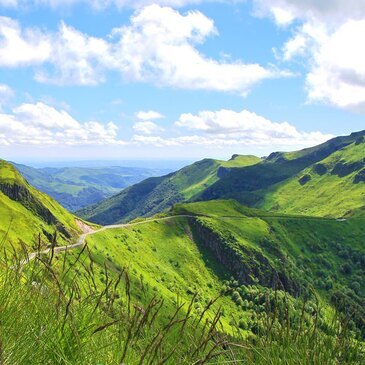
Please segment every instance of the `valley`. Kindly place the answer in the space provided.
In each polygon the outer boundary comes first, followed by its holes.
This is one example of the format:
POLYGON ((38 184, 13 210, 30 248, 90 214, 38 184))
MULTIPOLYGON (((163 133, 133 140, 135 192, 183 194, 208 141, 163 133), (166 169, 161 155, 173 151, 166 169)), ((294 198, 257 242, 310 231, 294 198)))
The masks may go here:
POLYGON ((110 166, 90 167, 63 167, 55 168, 49 167, 35 168, 19 164, 15 164, 15 166, 28 182, 41 191, 47 194, 56 200, 64 207, 72 212, 101 201, 120 192, 124 188, 137 183, 149 177, 162 175, 170 172, 170 169, 146 168, 110 166))
POLYGON ((344 137, 338 137, 318 146, 304 150, 288 153, 276 152, 263 159, 251 156, 234 156, 228 162, 205 159, 164 177, 147 179, 98 204, 86 208, 77 212, 83 218, 99 224, 109 224, 128 221, 139 216, 146 217, 168 209, 175 203, 224 199, 234 199, 247 206, 281 213, 333 217, 361 215, 365 202, 364 182, 361 177, 365 168, 365 132, 358 132, 344 137))
POLYGON ((42 341, 32 357, 37 364, 55 355, 48 342, 62 341, 55 347, 67 364, 79 363, 83 357, 90 363, 113 363, 122 359, 128 363, 136 363, 147 356, 150 362, 210 363, 215 358, 222 362, 240 359, 252 364, 265 364, 268 356, 276 365, 283 354, 294 362, 297 357, 310 364, 316 357, 320 364, 360 364, 364 356, 365 316, 365 221, 362 214, 365 189, 361 177, 365 152, 363 140, 357 135, 339 138, 308 150, 284 154, 276 153, 264 159, 235 155, 230 161, 204 160, 165 176, 149 178, 98 204, 81 210, 80 219, 31 185, 12 164, 2 160, 0 166, 0 232, 3 255, 0 272, 0 308, 8 308, 10 301, 20 316, 23 311, 31 313, 21 326, 12 324, 14 313, 3 309, 4 321, 0 323, 0 338, 5 349, 2 356, 11 363, 27 363, 30 347, 14 348, 20 331, 37 330, 42 341), (49 323, 42 335, 43 318, 48 318, 49 323))

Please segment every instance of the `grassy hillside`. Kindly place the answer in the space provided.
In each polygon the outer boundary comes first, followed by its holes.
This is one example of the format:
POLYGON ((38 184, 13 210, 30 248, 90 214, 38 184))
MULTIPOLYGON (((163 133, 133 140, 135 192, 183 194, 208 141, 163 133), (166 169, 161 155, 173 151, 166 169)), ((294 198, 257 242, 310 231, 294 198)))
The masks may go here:
MULTIPOLYGON (((365 268, 365 227, 363 218, 341 220, 275 214, 245 207, 232 200, 178 204, 167 214, 150 221, 139 220, 132 224, 95 233, 87 238, 87 246, 53 256, 39 255, 38 259, 17 271, 13 259, 11 270, 5 260, 0 260, 0 322, 1 362, 22 364, 33 363, 75 364, 82 363, 105 364, 116 363, 139 364, 201 364, 220 363, 281 364, 284 358, 287 364, 311 364, 314 358, 318 364, 360 364, 364 361, 363 343, 365 336, 365 289, 363 279, 365 268)), ((22 178, 8 165, 10 182, 22 178)))
POLYGON ((232 200, 178 204, 163 218, 106 230, 89 236, 86 247, 48 257, 44 255, 21 270, 22 274, 4 268, 4 261, 0 260, 0 306, 3 310, 0 325, 1 359, 6 363, 28 364, 30 360, 34 363, 74 364, 83 363, 107 364, 114 363, 141 364, 207 364, 214 363, 281 364, 284 357, 287 364, 360 364, 364 360, 363 343, 365 336, 364 308, 365 232, 364 220, 352 218, 346 221, 330 219, 273 214, 245 207, 232 200), (14 318, 25 318, 17 324, 14 318))
POLYGON ((266 209, 275 210, 287 213, 300 213, 325 216, 327 215, 340 217, 341 216, 353 215, 358 210, 365 206, 365 145, 364 140, 359 140, 337 151, 316 164, 305 169, 298 174, 289 179, 284 182, 272 187, 266 192, 264 200, 260 205, 266 209))
MULTIPOLYGON (((344 311, 344 316, 352 310, 357 312, 351 319, 352 330, 364 337, 365 314, 363 310, 365 299, 365 284, 362 279, 365 268, 365 227, 363 219, 353 219, 346 221, 331 219, 270 214, 244 207, 234 201, 211 201, 176 205, 171 214, 192 216, 145 223, 120 229, 108 230, 91 236, 88 240, 88 248, 94 261, 101 269, 106 263, 111 271, 117 272, 126 266, 146 292, 162 295, 167 304, 177 300, 188 301, 197 293, 196 308, 202 308, 211 299, 225 293, 218 301, 226 311, 221 323, 229 334, 234 331, 234 323, 242 323, 243 330, 252 331, 257 322, 248 320, 253 316, 260 323, 260 314, 244 301, 249 299, 246 287, 263 292, 278 289, 287 292, 292 298, 317 296, 324 308, 324 319, 337 308, 344 311)), ((141 290, 134 293, 140 298, 141 290)))
POLYGON ((203 191, 197 200, 207 200, 223 198, 233 198, 247 205, 287 213, 340 217, 344 215, 351 215, 356 210, 364 206, 365 183, 365 142, 364 138, 365 132, 360 132, 344 137, 339 137, 315 147, 296 152, 286 153, 273 153, 261 163, 253 166, 231 169, 227 175, 203 191))
POLYGON ((4 160, 0 160, 0 243, 8 248, 11 244, 18 248, 23 244, 28 247, 37 247, 40 237, 43 245, 47 245, 51 242, 55 241, 61 244, 72 241, 78 233, 79 229, 76 224, 74 216, 69 213, 57 203, 45 194, 40 192, 27 183, 14 166, 4 160))
POLYGON ((299 151, 286 153, 276 152, 264 159, 251 156, 234 156, 228 162, 206 159, 186 167, 175 173, 159 178, 148 179, 126 189, 119 194, 97 204, 77 212, 81 217, 100 224, 108 224, 133 219, 139 216, 148 216, 165 211, 177 202, 206 201, 220 199, 234 199, 247 206, 283 213, 338 217, 356 215, 364 215, 365 199, 365 131, 342 137, 338 137, 320 145, 299 151))
POLYGON ((89 205, 97 203, 106 198, 118 193, 123 189, 129 186, 137 183, 151 176, 159 176, 166 173, 167 170, 126 167, 99 167, 95 168, 77 167, 55 168, 34 168, 23 165, 15 164, 16 167, 27 180, 31 184, 40 190, 53 198, 70 211, 75 211, 89 205))
POLYGON ((86 219, 95 223, 106 224, 133 219, 139 216, 149 216, 167 210, 175 203, 192 199, 205 189, 213 184, 228 173, 233 167, 255 165, 261 161, 258 157, 252 156, 244 156, 234 155, 230 161, 222 161, 210 159, 205 159, 188 166, 174 173, 161 177, 147 179, 140 183, 130 187, 124 190, 120 193, 100 203, 77 212, 77 214, 86 219))

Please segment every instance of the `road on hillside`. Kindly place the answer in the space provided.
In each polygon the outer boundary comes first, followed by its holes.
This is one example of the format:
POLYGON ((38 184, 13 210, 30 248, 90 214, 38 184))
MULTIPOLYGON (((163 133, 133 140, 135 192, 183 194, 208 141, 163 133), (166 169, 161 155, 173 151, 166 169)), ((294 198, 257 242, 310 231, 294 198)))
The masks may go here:
MULTIPOLYGON (((87 237, 91 235, 105 231, 111 229, 124 228, 154 222, 169 220, 177 218, 196 218, 196 216, 190 215, 177 215, 173 216, 160 218, 148 219, 140 222, 120 224, 111 225, 103 226, 102 228, 85 233, 80 235, 76 243, 71 245, 55 247, 53 249, 53 253, 58 253, 67 251, 72 250, 76 248, 84 246, 87 237)), ((53 248, 49 248, 40 252, 30 253, 26 259, 20 262, 21 267, 27 264, 36 258, 39 254, 47 254, 51 252, 53 248)))
MULTIPOLYGON (((296 220, 305 219, 309 219, 327 221, 336 221, 340 222, 347 221, 344 219, 320 218, 314 217, 299 217, 291 216, 293 217, 277 216, 267 216, 269 217, 261 216, 254 217, 252 216, 241 217, 231 216, 224 216, 218 217, 203 215, 185 215, 178 215, 160 218, 147 219, 140 222, 109 225, 108 225, 96 230, 81 234, 75 244, 64 246, 54 247, 53 250, 54 253, 66 252, 73 249, 84 246, 87 237, 91 235, 99 233, 110 229, 114 229, 123 228, 155 222, 170 220, 178 218, 192 218, 205 217, 219 219, 248 219, 259 218, 263 219, 267 218, 286 219, 292 219, 296 220)), ((30 253, 26 259, 20 262, 21 267, 27 264, 36 258, 40 254, 47 254, 51 252, 53 248, 49 248, 40 252, 30 253)))

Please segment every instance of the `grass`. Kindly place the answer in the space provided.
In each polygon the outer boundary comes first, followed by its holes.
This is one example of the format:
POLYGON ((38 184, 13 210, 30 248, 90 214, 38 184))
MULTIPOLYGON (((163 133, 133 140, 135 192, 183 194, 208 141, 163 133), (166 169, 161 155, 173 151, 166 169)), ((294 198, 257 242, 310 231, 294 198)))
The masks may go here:
MULTIPOLYGON (((343 222, 333 219, 275 214, 247 208, 234 201, 211 201, 176 205, 171 213, 177 215, 191 215, 197 218, 185 218, 177 217, 173 220, 147 223, 141 225, 105 231, 89 237, 88 246, 94 261, 102 268, 104 264, 116 272, 125 266, 137 277, 138 286, 142 283, 144 290, 162 295, 168 307, 173 307, 177 297, 185 301, 190 301, 194 293, 198 293, 195 308, 199 311, 211 298, 220 295, 232 276, 246 286, 259 285, 261 291, 271 288, 283 288, 294 296, 311 294, 314 290, 321 304, 326 320, 339 308, 338 296, 352 308, 362 313, 350 322, 354 336, 364 336, 364 313, 360 308, 364 300, 365 288, 362 278, 364 267, 364 249, 362 243, 365 238, 365 228, 361 219, 353 219, 343 222)), ((222 296, 216 302, 224 308, 222 322, 225 332, 232 334, 236 323, 247 321, 249 317, 255 314, 256 310, 244 308, 230 296, 222 296)), ((249 335, 249 329, 243 328, 243 334, 249 335)))
POLYGON ((58 244, 64 244, 73 240, 78 235, 79 230, 75 222, 75 217, 64 209, 55 201, 31 186, 27 182, 12 165, 0 159, 0 243, 6 243, 7 247, 14 245, 18 247, 24 245, 30 248, 34 248, 38 246, 39 236, 46 246, 53 238, 56 232, 58 232, 57 238, 58 244))
MULTIPOLYGON (((363 346, 352 338, 345 320, 335 316, 324 331, 319 320, 320 307, 316 303, 308 312, 306 300, 302 302, 295 317, 292 306, 295 302, 280 291, 265 292, 258 287, 245 287, 244 294, 257 312, 257 305, 264 297, 261 313, 260 324, 254 336, 245 336, 240 328, 241 324, 236 322, 236 330, 231 334, 225 333, 223 321, 225 307, 216 306, 215 297, 198 311, 195 308, 196 293, 189 302, 177 297, 175 304, 168 304, 162 293, 156 293, 151 297, 142 289, 136 274, 123 268, 117 273, 105 266, 103 270, 104 281, 97 281, 99 268, 92 255, 85 250, 55 257, 41 255, 26 267, 20 267, 2 260, 0 274, 0 363, 5 364, 123 364, 221 364, 225 363, 268 364, 361 364, 364 359, 363 346), (140 292, 140 299, 135 295, 140 292)), ((239 290, 233 281, 227 283, 224 294, 227 298, 232 295, 231 290, 239 290)))
POLYGON ((339 217, 348 215, 364 206, 365 192, 364 186, 362 182, 355 184, 354 180, 359 171, 355 170, 344 176, 339 176, 332 173, 336 165, 341 162, 348 164, 360 162, 365 158, 365 144, 361 144, 357 145, 354 143, 332 154, 328 157, 320 162, 327 170, 326 174, 320 175, 314 171, 312 166, 302 171, 297 175, 292 178, 269 189, 261 206, 266 209, 271 210, 275 210, 286 213, 295 213, 320 216, 332 216, 339 217), (303 185, 299 183, 300 176, 310 176, 310 181, 303 185))

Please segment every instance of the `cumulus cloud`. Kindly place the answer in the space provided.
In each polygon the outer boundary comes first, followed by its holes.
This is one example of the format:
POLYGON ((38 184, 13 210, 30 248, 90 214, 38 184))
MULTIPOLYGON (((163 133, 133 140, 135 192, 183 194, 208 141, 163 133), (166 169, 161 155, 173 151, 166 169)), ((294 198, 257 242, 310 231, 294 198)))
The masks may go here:
POLYGON ((49 73, 46 71, 39 71, 36 75, 36 79, 41 82, 47 82, 59 84, 67 84, 94 85, 104 81, 104 69, 113 66, 113 58, 111 54, 111 44, 102 39, 86 35, 71 27, 62 22, 57 33, 52 36, 52 52, 47 60, 52 66, 53 70, 49 73))
POLYGON ((137 120, 138 119, 144 121, 149 121, 159 119, 161 119, 165 117, 160 113, 156 111, 151 110, 149 111, 140 111, 136 113, 137 120))
POLYGON ((324 142, 334 136, 323 134, 319 132, 303 132, 299 131, 292 125, 287 122, 277 123, 271 121, 250 111, 244 110, 240 112, 222 109, 218 111, 202 111, 195 115, 188 113, 181 115, 179 119, 175 124, 179 127, 202 132, 203 136, 202 143, 216 143, 225 145, 231 143, 236 145, 267 146, 271 145, 280 146, 309 146, 324 142))
POLYGON ((11 19, 6 17, 0 17, 0 66, 13 67, 24 65, 34 65, 41 64, 47 60, 48 60, 51 54, 51 43, 49 37, 38 30, 29 28, 25 30, 22 29, 17 21, 11 19))
POLYGON ((145 135, 153 135, 158 134, 164 131, 164 128, 163 128, 154 122, 152 121, 164 118, 164 116, 160 113, 156 111, 151 110, 149 111, 140 111, 136 113, 136 117, 139 121, 133 125, 133 129, 135 133, 145 135))
POLYGON ((229 63, 208 58, 199 52, 196 45, 204 42, 208 36, 217 35, 217 31, 212 20, 198 11, 193 11, 183 14, 170 8, 153 5, 136 12, 132 18, 130 25, 114 30, 113 34, 120 37, 116 53, 116 59, 119 64, 119 69, 126 77, 136 80, 167 86, 190 89, 200 89, 237 92, 241 94, 247 94, 252 86, 265 79, 285 76, 289 75, 274 68, 266 68, 257 64, 247 64, 242 61, 238 61, 229 63))
POLYGON ((334 0, 324 1, 302 0, 273 0, 269 2, 261 0, 255 0, 258 15, 271 15, 279 25, 288 25, 294 20, 299 21, 299 25, 294 25, 294 34, 282 47, 281 57, 285 62, 300 57, 306 60, 308 67, 306 78, 306 86, 309 102, 322 102, 342 108, 365 113, 365 53, 362 45, 365 32, 365 2, 356 0, 334 0), (286 22, 283 17, 281 13, 286 12, 286 22))
POLYGON ((141 121, 143 122, 138 122, 134 124, 133 128, 135 132, 141 134, 146 135, 150 135, 157 134, 164 131, 164 128, 161 127, 155 123, 150 121, 141 121))
POLYGON ((130 20, 130 24, 113 30, 107 39, 91 37, 61 22, 58 32, 47 33, 34 29, 22 29, 19 23, 9 18, 0 18, 0 66, 11 66, 38 65, 36 76, 37 81, 61 84, 93 85, 104 81, 106 72, 112 70, 120 73, 126 80, 153 83, 153 84, 178 88, 212 90, 226 92, 235 92, 245 96, 254 85, 266 79, 289 76, 288 72, 280 71, 272 66, 266 67, 253 63, 244 63, 241 59, 233 62, 220 61, 207 57, 198 50, 197 46, 205 42, 207 38, 218 34, 213 21, 197 10, 182 14, 172 8, 150 5, 134 13, 130 20))
POLYGON ((253 0, 256 5, 256 14, 261 16, 270 15, 276 20, 279 25, 288 24, 296 19, 316 19, 317 21, 324 22, 335 27, 338 22, 346 21, 350 19, 362 19, 365 15, 365 2, 360 0, 277 0, 253 0))
POLYGON ((12 114, 0 114, 0 144, 5 145, 16 145, 20 144, 44 146, 55 145, 72 145, 70 146, 123 144, 125 143, 117 138, 118 127, 113 123, 102 124, 98 122, 92 121, 81 123, 77 121, 64 110, 59 110, 40 102, 33 104, 23 104, 13 109, 12 114))

